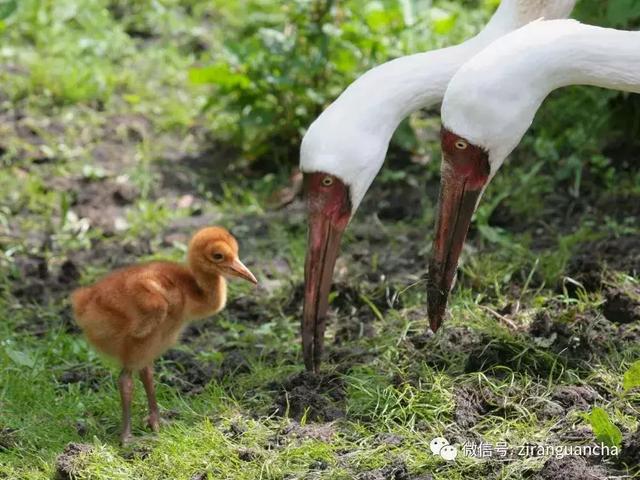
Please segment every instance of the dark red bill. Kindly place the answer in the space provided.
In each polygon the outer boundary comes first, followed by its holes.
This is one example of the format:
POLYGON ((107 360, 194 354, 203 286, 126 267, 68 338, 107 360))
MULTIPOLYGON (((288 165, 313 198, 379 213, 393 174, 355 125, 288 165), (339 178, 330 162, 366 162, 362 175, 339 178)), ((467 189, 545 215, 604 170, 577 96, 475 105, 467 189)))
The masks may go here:
POLYGON ((434 333, 439 329, 443 321, 447 306, 448 298, 457 270, 458 262, 476 205, 481 191, 470 191, 465 188, 465 181, 460 182, 449 182, 442 185, 435 239, 431 258, 429 263, 428 282, 428 313, 431 329, 434 333))
POLYGON ((489 176, 490 169, 487 152, 443 128, 441 139, 443 154, 441 185, 435 236, 429 266, 427 290, 428 294, 428 314, 432 331, 438 331, 445 316, 449 294, 457 271, 459 259, 476 206, 489 176))
POLYGON ((301 329, 304 362, 307 370, 318 371, 322 360, 326 322, 332 278, 342 236, 351 216, 351 206, 347 187, 336 177, 323 173, 312 173, 305 175, 309 220, 308 244, 305 265, 305 287, 303 315, 301 329))

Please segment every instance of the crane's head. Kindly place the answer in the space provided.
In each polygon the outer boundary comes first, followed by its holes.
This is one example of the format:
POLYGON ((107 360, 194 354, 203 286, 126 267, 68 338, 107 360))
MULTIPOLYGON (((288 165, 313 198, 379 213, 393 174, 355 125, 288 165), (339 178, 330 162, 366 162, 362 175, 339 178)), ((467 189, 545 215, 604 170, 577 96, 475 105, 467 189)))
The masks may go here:
POLYGON ((551 20, 534 22, 500 38, 460 68, 449 83, 442 105, 442 171, 436 234, 429 269, 429 316, 434 330, 440 326, 445 312, 448 295, 454 279, 459 257, 475 208, 484 189, 528 130, 539 107, 550 91, 567 81, 561 68, 558 74, 557 61, 548 53, 574 31, 580 32, 581 24, 572 20, 551 20))
POLYGON ((312 125, 302 141, 300 167, 304 175, 305 191, 308 213, 308 242, 305 266, 305 289, 302 334, 303 350, 306 368, 310 370, 319 368, 321 358, 328 301, 335 263, 337 258, 343 233, 384 161, 388 140, 371 132, 356 130, 348 124, 342 126, 329 108, 312 125))
POLYGON ((520 97, 509 95, 510 86, 503 86, 502 93, 498 86, 478 80, 474 83, 468 75, 464 77, 454 76, 455 84, 447 90, 442 109, 441 151, 442 155, 440 192, 435 234, 429 265, 428 280, 428 314, 432 331, 437 331, 444 318, 449 294, 457 272, 458 262, 476 206, 485 188, 508 154, 520 139, 518 131, 525 132, 530 122, 524 124, 518 116, 523 110, 520 104, 520 97))
POLYGON ((443 127, 441 134, 442 157, 441 176, 441 186, 435 237, 429 266, 428 283, 428 312, 431 328, 435 332, 441 325, 446 310, 448 295, 454 280, 460 254, 478 201, 485 186, 489 180, 490 174, 489 156, 485 150, 443 127))

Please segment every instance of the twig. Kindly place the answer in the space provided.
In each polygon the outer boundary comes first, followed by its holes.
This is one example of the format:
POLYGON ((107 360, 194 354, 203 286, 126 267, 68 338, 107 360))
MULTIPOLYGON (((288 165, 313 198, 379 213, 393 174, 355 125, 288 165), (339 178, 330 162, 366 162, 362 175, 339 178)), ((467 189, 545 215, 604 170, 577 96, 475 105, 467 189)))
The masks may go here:
POLYGON ((510 328, 517 331, 519 328, 517 324, 516 324, 510 319, 501 314, 489 307, 485 306, 481 306, 481 309, 482 308, 491 314, 499 320, 503 322, 510 328))

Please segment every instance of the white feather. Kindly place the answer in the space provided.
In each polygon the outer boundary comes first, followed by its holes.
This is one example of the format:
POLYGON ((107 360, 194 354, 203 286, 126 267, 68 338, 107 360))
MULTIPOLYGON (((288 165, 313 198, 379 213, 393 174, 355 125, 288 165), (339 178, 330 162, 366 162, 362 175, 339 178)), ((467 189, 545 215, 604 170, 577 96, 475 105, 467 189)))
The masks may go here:
POLYGON ((640 32, 630 32, 585 25, 573 20, 551 20, 531 23, 495 41, 458 70, 450 82, 442 104, 442 120, 445 127, 488 151, 492 176, 517 145, 530 126, 540 105, 551 91, 564 86, 578 84, 591 85, 634 92, 640 92, 640 32))
POLYGON ((300 159, 300 167, 303 172, 325 172, 336 176, 350 187, 352 207, 355 211, 382 165, 393 133, 401 121, 413 111, 439 103, 452 76, 463 63, 495 39, 537 18, 544 17, 548 18, 565 17, 571 12, 576 0, 504 0, 484 30, 477 36, 458 46, 404 57, 386 63, 367 72, 346 89, 335 102, 326 109, 310 127, 302 141, 300 159))

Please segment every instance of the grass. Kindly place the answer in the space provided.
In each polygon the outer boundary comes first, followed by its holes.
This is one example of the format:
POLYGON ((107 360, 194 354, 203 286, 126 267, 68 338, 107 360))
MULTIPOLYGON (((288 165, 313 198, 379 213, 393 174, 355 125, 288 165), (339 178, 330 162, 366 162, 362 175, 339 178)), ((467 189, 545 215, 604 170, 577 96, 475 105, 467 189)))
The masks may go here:
MULTIPOLYGON (((230 29, 238 16, 219 2, 158 1, 155 9, 140 1, 129 11, 125 1, 47 2, 24 0, 2 29, 0 109, 0 340, 0 479, 46 479, 56 474, 56 460, 70 442, 91 445, 90 450, 70 460, 75 478, 270 479, 292 478, 363 479, 392 478, 527 478, 542 468, 548 458, 514 457, 505 462, 462 457, 449 464, 429 451, 430 439, 440 435, 459 445, 471 439, 496 443, 585 444, 595 441, 585 413, 602 406, 627 439, 638 430, 640 393, 622 390, 623 374, 640 355, 637 319, 624 327, 605 319, 606 289, 620 289, 637 302, 638 278, 613 265, 603 287, 591 292, 572 288, 570 262, 588 241, 638 234, 637 223, 597 208, 561 225, 545 198, 550 190, 538 176, 523 175, 536 149, 528 146, 513 165, 513 174, 496 179, 478 216, 464 263, 445 329, 433 338, 426 337, 426 290, 421 277, 430 239, 424 226, 433 220, 434 190, 423 199, 424 212, 410 218, 379 217, 376 202, 386 190, 421 191, 433 182, 437 169, 415 166, 400 153, 377 182, 347 233, 332 296, 333 317, 327 333, 328 357, 321 377, 304 378, 298 336, 306 234, 304 206, 299 200, 282 211, 267 209, 269 196, 286 182, 286 167, 268 174, 239 175, 234 166, 249 163, 215 140, 219 134, 201 111, 208 91, 187 81, 188 69, 203 62, 199 41, 216 53, 224 30, 210 19, 218 12, 230 29), (71 325, 67 296, 74 283, 90 283, 116 265, 155 258, 183 259, 188 236, 201 224, 220 223, 230 227, 240 239, 241 254, 260 279, 260 290, 233 282, 228 310, 189 329, 184 342, 156 363, 158 398, 167 423, 155 437, 142 428, 146 405, 138 382, 134 405, 134 446, 118 446, 119 409, 116 366, 97 355, 71 325), (517 218, 501 227, 495 213, 508 211, 517 218), (69 261, 79 271, 79 278, 64 273, 69 261)), ((602 460, 608 472, 628 479, 638 474, 637 464, 602 460)), ((601 190, 603 199, 618 194, 612 187, 601 190)), ((626 193, 637 196, 632 182, 626 193)), ((421 147, 436 152, 429 142, 421 147)))

